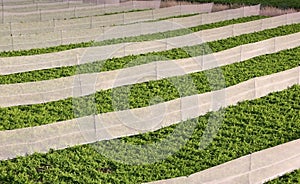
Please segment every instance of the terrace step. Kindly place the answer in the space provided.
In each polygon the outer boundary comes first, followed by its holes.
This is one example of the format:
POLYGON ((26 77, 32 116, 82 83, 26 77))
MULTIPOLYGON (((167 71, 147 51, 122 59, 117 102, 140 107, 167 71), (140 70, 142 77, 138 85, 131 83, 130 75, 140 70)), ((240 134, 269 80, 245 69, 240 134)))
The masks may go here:
POLYGON ((170 101, 146 107, 140 108, 106 113, 78 118, 46 125, 20 129, 0 131, 0 160, 4 160, 38 152, 46 153, 50 149, 63 149, 72 146, 86 144, 98 141, 118 138, 152 131, 203 115, 210 111, 216 111, 223 107, 234 105, 242 101, 256 99, 268 95, 269 93, 283 90, 295 84, 300 84, 300 66, 286 71, 266 76, 254 78, 230 87, 216 91, 180 98, 170 101))
MULTIPOLYGON (((97 92, 95 91, 105 90, 122 86, 166 78, 175 76, 179 76, 202 71, 214 68, 247 60, 259 56, 278 52, 284 50, 294 48, 300 46, 300 33, 272 38, 259 42, 243 45, 223 51, 203 56, 177 60, 161 61, 141 65, 122 69, 104 72, 87 74, 83 74, 51 80, 24 83, 0 85, 0 89, 1 93, 0 98, 0 106, 5 107, 10 106, 34 104, 50 102, 72 97, 76 97, 88 95, 97 92), (85 93, 75 94, 79 89, 85 89, 85 93)), ((5 71, 9 71, 10 66, 3 69, 5 71)), ((32 69, 30 64, 27 70, 32 69)), ((21 66, 22 69, 26 69, 26 66, 21 66)))
MULTIPOLYGON (((226 20, 230 20, 234 18, 245 17, 259 14, 259 6, 254 6, 236 9, 213 13, 203 14, 195 16, 176 19, 169 21, 164 20, 162 21, 133 24, 122 26, 115 26, 111 27, 86 29, 81 30, 65 31, 43 32, 31 35, 2 36, 1 41, 0 50, 6 51, 11 50, 18 50, 35 48, 55 46, 64 44, 77 43, 94 40, 99 41, 107 40, 117 38, 136 36, 147 34, 163 32, 172 30, 188 28, 194 26, 213 23, 226 20)), ((203 31, 204 36, 207 34, 218 37, 220 35, 220 31, 224 31, 224 33, 227 37, 231 36, 238 35, 240 31, 247 32, 244 26, 250 26, 248 32, 251 32, 266 29, 271 26, 275 26, 296 23, 300 18, 293 15, 286 16, 277 18, 281 20, 269 19, 264 22, 258 21, 260 22, 251 21, 252 25, 247 24, 243 24, 243 28, 238 26, 239 25, 223 27, 224 30, 216 29, 214 33, 207 32, 207 30, 203 31)), ((141 12, 132 12, 136 14, 141 12)), ((186 38, 183 39, 187 42, 186 38)), ((203 37, 204 40, 207 37, 203 37)), ((191 34, 198 35, 193 33, 191 34)))
POLYGON ((256 152, 228 162, 208 169, 191 175, 186 177, 181 177, 158 181, 147 183, 150 184, 258 184, 263 183, 276 178, 284 174, 300 168, 300 139, 293 141, 264 150, 256 152))

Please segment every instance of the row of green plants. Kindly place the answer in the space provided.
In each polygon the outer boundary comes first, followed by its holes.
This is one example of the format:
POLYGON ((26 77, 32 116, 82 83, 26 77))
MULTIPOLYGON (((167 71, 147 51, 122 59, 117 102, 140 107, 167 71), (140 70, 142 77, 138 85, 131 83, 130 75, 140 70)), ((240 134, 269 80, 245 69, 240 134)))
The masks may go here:
MULTIPOLYGON (((148 9, 136 9, 124 11, 115 12, 111 12, 102 14, 94 15, 92 17, 105 16, 110 15, 121 14, 125 13, 138 12, 152 10, 151 8, 146 8, 148 9)), ((74 19, 87 18, 92 16, 78 16, 76 17, 72 17, 69 19, 74 19)))
POLYGON ((193 13, 191 14, 185 14, 172 16, 161 18, 153 20, 145 21, 146 22, 154 22, 158 21, 171 19, 176 18, 181 18, 193 16, 200 15, 200 13, 193 13))
POLYGON ((27 50, 9 51, 0 52, 0 57, 7 57, 20 56, 33 55, 49 53, 57 52, 62 51, 69 50, 77 48, 83 48, 95 46, 100 46, 120 43, 129 42, 139 42, 159 39, 172 37, 184 35, 188 34, 202 30, 215 28, 222 27, 228 25, 241 23, 261 19, 266 18, 266 16, 251 16, 247 17, 218 22, 216 23, 201 25, 193 27, 186 28, 158 33, 148 34, 137 36, 128 37, 113 39, 106 40, 97 42, 93 41, 79 43, 64 45, 56 46, 45 48, 39 48, 27 50))
POLYGON ((290 173, 284 175, 276 179, 272 180, 268 182, 265 183, 268 184, 296 184, 300 183, 300 170, 295 170, 297 171, 294 171, 290 173))
POLYGON ((32 155, 4 161, 0 161, 0 180, 2 184, 11 183, 113 183, 140 183, 189 175, 255 152, 279 145, 300 138, 300 86, 296 85, 288 89, 270 94, 264 97, 250 101, 241 102, 234 106, 227 107, 216 112, 210 112, 203 116, 161 129, 157 131, 124 138, 102 141, 92 144, 71 147, 63 150, 52 150, 46 154, 36 153, 32 155), (159 157, 164 153, 168 154, 164 159, 148 162, 139 162, 159 157), (210 132, 213 136, 212 142, 207 143, 210 132), (145 151, 144 146, 149 146, 150 151, 145 151), (132 145, 131 149, 126 149, 128 145, 132 145), (168 138, 168 142, 163 142, 168 138), (157 154, 153 153, 157 149, 157 154))
POLYGON ((291 0, 284 0, 286 1, 278 0, 184 0, 187 1, 204 3, 211 2, 223 4, 235 4, 252 5, 261 4, 262 6, 266 6, 277 7, 283 9, 293 8, 296 9, 300 9, 300 3, 299 1, 291 0))
MULTIPOLYGON (((172 19, 179 18, 189 17, 199 15, 202 13, 193 13, 191 14, 187 14, 177 15, 166 17, 156 19, 150 20, 140 21, 143 22, 155 22, 159 21, 172 19)), ((139 22, 135 22, 131 23, 126 23, 123 25, 127 25, 141 23, 139 22)), ((110 42, 109 44, 111 44, 110 42)))
MULTIPOLYGON (((150 20, 140 21, 143 22, 155 22, 159 21, 172 19, 175 18, 181 18, 195 16, 201 14, 199 13, 193 13, 191 14, 186 14, 170 16, 156 19, 150 20)), ((95 17, 100 16, 110 15, 115 14, 124 13, 135 12, 151 10, 152 9, 136 9, 134 10, 126 11, 114 13, 107 13, 99 15, 94 15, 95 17)), ((72 19, 83 18, 87 18, 91 16, 81 16, 83 17, 79 17, 69 18, 72 19)), ((136 24, 141 22, 134 22, 132 23, 126 23, 121 25, 123 25, 136 24)), ((114 24, 113 24, 114 26, 116 25, 114 24)), ((111 42, 110 44, 112 44, 111 42)))
POLYGON ((89 115, 127 109, 143 107, 186 96, 203 93, 231 86, 253 78, 272 74, 294 68, 299 66, 300 47, 268 55, 259 56, 248 60, 200 72, 158 80, 118 87, 106 90, 102 90, 87 96, 76 98, 69 98, 40 104, 24 105, 9 107, 4 107, 0 108, 0 130, 7 130, 42 125, 89 115))
POLYGON ((5 75, 0 75, 0 84, 8 84, 40 81, 44 80, 48 80, 71 76, 79 74, 103 72, 135 66, 144 64, 156 61, 163 61, 176 59, 180 59, 198 56, 206 54, 218 52, 239 46, 245 44, 257 42, 275 37, 296 33, 300 31, 300 24, 294 24, 292 25, 288 25, 253 33, 251 33, 225 39, 209 42, 202 44, 198 45, 190 46, 163 51, 157 52, 153 52, 137 55, 132 55, 119 58, 114 58, 78 65, 61 67, 17 73, 5 75))

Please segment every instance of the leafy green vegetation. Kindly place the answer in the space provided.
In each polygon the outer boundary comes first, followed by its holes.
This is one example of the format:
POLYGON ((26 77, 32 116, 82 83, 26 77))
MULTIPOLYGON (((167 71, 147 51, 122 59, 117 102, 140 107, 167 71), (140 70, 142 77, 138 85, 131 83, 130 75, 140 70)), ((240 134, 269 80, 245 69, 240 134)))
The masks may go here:
MULTIPOLYGON (((138 12, 142 11, 153 10, 150 8, 146 8, 148 9, 135 9, 126 11, 114 12, 107 13, 96 15, 91 16, 93 17, 104 16, 111 15, 120 14, 134 12, 138 12)), ((76 17, 72 17, 69 19, 76 19, 81 18, 92 17, 90 16, 78 16, 76 17)))
POLYGON ((296 171, 289 173, 278 178, 268 182, 265 183, 267 184, 299 184, 300 182, 300 170, 296 170, 296 171))
POLYGON ((45 48, 41 48, 26 50, 12 51, 8 51, 0 52, 0 57, 9 57, 18 56, 33 55, 49 53, 57 52, 62 51, 69 50, 77 48, 83 48, 95 46, 100 46, 120 43, 129 42, 139 42, 158 39, 173 37, 183 35, 202 30, 216 28, 228 25, 241 23, 265 18, 267 17, 263 16, 250 16, 252 17, 247 17, 230 20, 215 23, 196 26, 194 27, 175 30, 157 33, 143 35, 137 36, 120 38, 101 41, 99 42, 89 41, 91 42, 85 42, 73 44, 63 45, 45 48))
POLYGON ((211 2, 225 4, 236 4, 253 5, 260 4, 264 6, 269 6, 281 8, 285 9, 290 8, 300 9, 300 1, 294 0, 283 0, 285 1, 279 0, 187 0, 185 1, 196 2, 200 2, 202 3, 211 2))
POLYGON ((213 52, 217 52, 232 48, 241 45, 256 42, 275 37, 280 36, 296 33, 300 31, 300 24, 295 24, 293 25, 283 26, 276 28, 248 34, 238 36, 220 40, 214 41, 199 45, 183 47, 184 48, 177 48, 165 51, 157 52, 152 52, 144 54, 127 56, 120 58, 115 58, 79 65, 70 66, 40 70, 26 72, 13 74, 3 75, 0 76, 0 84, 9 84, 16 83, 31 82, 54 79, 64 77, 72 76, 78 74, 89 73, 93 73, 113 70, 125 68, 152 62, 156 61, 160 61, 174 59, 179 59, 197 56, 213 52))
MULTIPOLYGON (((175 18, 180 18, 189 17, 193 16, 200 15, 200 13, 194 13, 190 14, 185 14, 172 16, 156 19, 152 20, 140 21, 143 22, 155 22, 163 20, 167 20, 175 18)), ((138 23, 136 22, 132 22, 134 23, 125 23, 125 25, 134 24, 138 23)))
POLYGON ((174 18, 181 18, 193 16, 201 14, 199 13, 193 13, 191 14, 185 14, 173 16, 166 17, 153 20, 145 21, 146 22, 154 22, 158 21, 171 19, 174 18))
MULTIPOLYGON (((72 147, 62 150, 54 151, 44 154, 37 153, 33 155, 0 162, 0 180, 2 184, 11 183, 114 183, 140 183, 163 179, 189 175, 257 151, 265 149, 300 138, 300 86, 296 85, 286 90, 270 94, 268 96, 255 100, 242 102, 235 106, 228 107, 221 110, 225 115, 213 140, 205 149, 200 149, 202 136, 208 124, 210 119, 217 119, 220 115, 220 111, 211 113, 168 127, 152 132, 130 137, 126 137, 109 141, 103 141, 92 144, 72 147), (158 148, 163 152, 172 149, 177 141, 185 139, 186 143, 175 153, 168 156, 167 158, 154 163, 134 165, 129 165, 104 156, 111 154, 116 154, 116 143, 121 142, 127 144, 141 145, 159 143, 166 136, 174 133, 171 143, 158 148), (106 155, 102 155, 97 150, 97 146, 108 151, 106 155), (186 137, 190 131, 190 127, 195 127, 191 136, 186 137)), ((147 153, 120 149, 117 153, 121 155, 130 151, 132 158, 143 159, 147 159, 147 153)))
POLYGON ((96 113, 96 114, 132 108, 144 107, 164 101, 169 101, 180 97, 203 93, 234 85, 252 78, 268 75, 293 68, 299 66, 300 47, 268 55, 259 56, 246 61, 233 64, 205 71, 153 81, 119 87, 107 90, 100 91, 95 94, 78 98, 70 98, 62 100, 40 104, 28 105, 0 108, 0 130, 14 129, 51 123, 89 115, 96 113), (223 76, 225 80, 225 86, 221 81, 223 76), (161 100, 152 101, 158 96, 161 100))

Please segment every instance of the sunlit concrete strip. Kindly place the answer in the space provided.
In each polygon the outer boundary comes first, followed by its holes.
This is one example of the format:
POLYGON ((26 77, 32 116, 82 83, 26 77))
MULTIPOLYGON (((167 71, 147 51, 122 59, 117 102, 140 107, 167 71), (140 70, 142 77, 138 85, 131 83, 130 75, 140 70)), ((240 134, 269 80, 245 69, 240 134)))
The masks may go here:
MULTIPOLYGON (((55 30, 53 31, 44 31, 43 25, 40 25, 41 33, 38 33, 26 35, 14 35, 12 38, 9 33, 8 36, 3 36, 0 41, 1 41, 0 50, 7 50, 26 49, 44 47, 55 46, 63 44, 76 43, 93 40, 98 41, 134 36, 137 36, 145 34, 157 33, 162 32, 190 27, 205 24, 227 20, 230 20, 234 18, 245 17, 253 15, 258 15, 260 11, 259 6, 250 6, 252 7, 247 7, 236 9, 227 10, 219 12, 198 15, 189 17, 179 18, 168 20, 164 20, 153 22, 143 22, 122 26, 103 27, 102 25, 106 22, 111 22, 112 20, 107 21, 107 18, 102 21, 98 21, 99 25, 94 28, 86 29, 77 29, 65 30, 62 28, 55 29, 52 24, 57 25, 57 21, 48 23, 49 30, 55 30)), ((90 18, 85 19, 85 25, 91 26, 95 24, 95 18, 92 18, 92 23, 90 18)), ((79 24, 78 20, 72 20, 72 21, 79 24)), ((68 22, 63 25, 68 27, 68 22)), ((119 16, 117 13, 111 16, 119 16)), ((121 20, 117 18, 119 22, 121 20)), ((31 26, 30 29, 35 26, 31 26)))
POLYGON ((83 74, 50 80, 34 82, 14 84, 0 85, 0 106, 4 107, 11 106, 43 103, 72 97, 76 97, 91 94, 97 91, 109 89, 127 85, 162 79, 177 76, 181 76, 186 74, 198 72, 247 60, 259 56, 269 54, 288 49, 294 48, 300 46, 300 33, 286 35, 288 36, 277 37, 254 43, 243 45, 223 51, 207 55, 184 59, 176 60, 160 61, 117 70, 97 73, 83 74))
POLYGON ((268 181, 278 177, 284 174, 300 168, 300 139, 293 141, 264 150, 256 152, 228 162, 208 169, 191 175, 186 177, 181 177, 158 181, 148 183, 151 184, 260 184, 268 181))
MULTIPOLYGON (((280 91, 285 89, 300 82, 300 66, 292 69, 282 72, 266 76, 251 79, 247 81, 221 90, 190 96, 180 98, 170 101, 146 107, 134 109, 105 113, 93 116, 84 117, 56 123, 34 127, 12 130, 0 131, 0 159, 3 160, 37 152, 46 152, 50 149, 63 149, 70 146, 91 143, 96 141, 105 140, 152 131, 184 121, 188 119, 197 117, 205 114, 210 111, 215 111, 220 109, 220 107, 226 107, 230 105, 234 105, 241 101, 255 99, 267 95, 272 92, 280 91)), ((253 164, 253 169, 261 166, 253 164)), ((255 179, 254 174, 251 175, 253 181, 255 179)), ((257 172, 257 175, 265 173, 257 172)), ((223 174, 219 179, 223 179, 223 174)), ((197 178, 197 176, 189 178, 197 178)), ((238 169, 239 172, 243 170, 238 169)))

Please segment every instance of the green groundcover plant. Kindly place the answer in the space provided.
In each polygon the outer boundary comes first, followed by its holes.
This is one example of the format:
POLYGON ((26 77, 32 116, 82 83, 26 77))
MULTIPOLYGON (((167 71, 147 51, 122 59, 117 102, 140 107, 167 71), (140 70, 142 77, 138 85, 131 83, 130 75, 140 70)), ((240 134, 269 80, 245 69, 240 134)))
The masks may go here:
POLYGON ((296 170, 296 171, 289 173, 278 178, 268 182, 265 184, 296 184, 300 183, 300 170, 296 170))
POLYGON ((178 15, 166 17, 153 20, 145 21, 146 22, 154 22, 158 21, 171 19, 176 18, 181 18, 193 16, 198 15, 200 15, 200 13, 191 13, 193 14, 188 14, 178 15))
MULTIPOLYGON (((140 183, 163 179, 189 175, 257 151, 272 147, 281 144, 300 138, 300 86, 296 85, 288 89, 278 92, 272 93, 264 97, 254 100, 241 102, 236 105, 221 109, 225 114, 224 118, 214 139, 205 149, 199 149, 201 137, 207 126, 209 118, 218 118, 219 112, 211 112, 203 116, 152 132, 108 141, 102 141, 94 144, 77 146, 57 151, 52 150, 48 153, 44 154, 36 154, 5 161, 0 161, 0 179, 1 183, 95 183, 140 183), (186 144, 175 153, 162 160, 150 164, 128 165, 108 158, 96 151, 95 145, 114 152, 115 141, 119 141, 136 145, 152 144, 161 140, 166 136, 176 131, 177 126, 185 127, 179 131, 174 139, 184 139, 191 126, 195 126, 193 133, 187 140, 186 144)), ((162 151, 167 150, 173 144, 163 146, 162 151)), ((142 157, 144 153, 137 153, 142 157)))
POLYGON ((0 130, 5 130, 21 128, 51 123, 89 115, 127 109, 143 107, 159 103, 163 101, 169 101, 178 98, 195 94, 199 94, 228 87, 256 77, 264 76, 294 68, 299 66, 300 46, 294 49, 286 50, 271 54, 256 57, 243 62, 236 63, 205 71, 179 76, 141 83, 124 86, 106 90, 99 91, 95 94, 77 98, 69 98, 61 100, 39 104, 14 106, 12 107, 4 107, 0 108, 0 130), (224 76, 225 85, 219 82, 224 76), (160 97, 159 100, 153 101, 154 97, 160 97), (113 106, 115 102, 118 106, 113 106))
MULTIPOLYGON (((136 9, 125 11, 113 12, 101 14, 95 15, 93 15, 93 17, 102 16, 112 15, 119 14, 134 12, 138 12, 143 11, 151 10, 151 8, 146 8, 148 9, 136 9)), ((78 16, 76 17, 72 17, 69 19, 75 19, 82 18, 91 17, 89 16, 78 16)))

